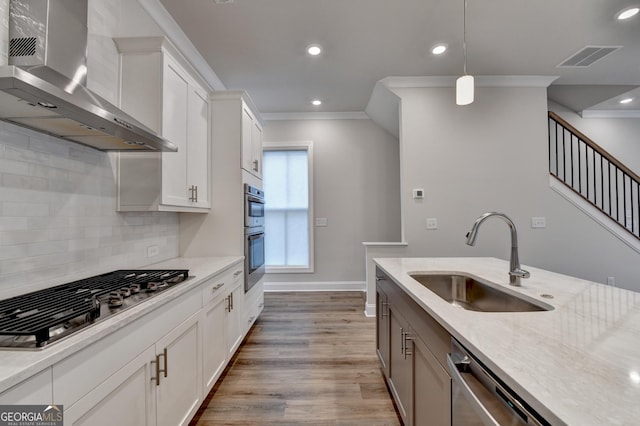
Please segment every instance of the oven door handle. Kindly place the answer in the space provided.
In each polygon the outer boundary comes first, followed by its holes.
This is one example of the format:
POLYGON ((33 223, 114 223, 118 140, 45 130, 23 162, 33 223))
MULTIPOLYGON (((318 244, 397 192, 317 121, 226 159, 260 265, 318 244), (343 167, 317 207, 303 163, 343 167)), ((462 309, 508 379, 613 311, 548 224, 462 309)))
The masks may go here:
POLYGON ((262 198, 257 197, 249 195, 246 195, 246 199, 251 202, 254 202, 260 204, 265 204, 265 200, 262 198))
POLYGON ((264 237, 264 233, 260 233, 258 234, 254 234, 248 235, 248 240, 251 241, 262 238, 264 237))
POLYGON ((467 401, 472 405, 474 410, 484 425, 489 426, 500 426, 500 425, 474 393, 463 377, 457 366, 469 364, 470 361, 468 357, 455 354, 456 361, 453 360, 452 354, 447 354, 447 362, 449 371, 454 382, 459 386, 467 401))

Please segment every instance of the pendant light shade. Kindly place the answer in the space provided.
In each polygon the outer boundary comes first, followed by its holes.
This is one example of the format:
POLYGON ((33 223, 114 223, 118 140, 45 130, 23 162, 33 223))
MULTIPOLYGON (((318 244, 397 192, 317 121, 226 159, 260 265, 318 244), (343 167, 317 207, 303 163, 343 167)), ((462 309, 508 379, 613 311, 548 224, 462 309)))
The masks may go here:
POLYGON ((467 0, 464 0, 464 26, 463 41, 464 63, 464 75, 460 77, 456 80, 456 105, 466 105, 471 104, 474 100, 474 77, 467 74, 467 65, 466 32, 467 10, 467 0))
POLYGON ((466 105, 471 104, 474 100, 474 77, 470 75, 466 75, 459 77, 456 81, 456 105, 466 105))

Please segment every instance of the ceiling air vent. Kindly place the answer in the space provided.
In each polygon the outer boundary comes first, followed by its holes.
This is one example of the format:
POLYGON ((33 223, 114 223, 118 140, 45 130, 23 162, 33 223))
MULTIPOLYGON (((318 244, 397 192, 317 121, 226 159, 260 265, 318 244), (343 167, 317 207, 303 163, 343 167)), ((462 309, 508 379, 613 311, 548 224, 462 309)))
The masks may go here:
POLYGON ((623 46, 587 46, 582 49, 571 56, 560 64, 558 67, 568 67, 583 68, 588 67, 608 55, 621 48, 623 46))

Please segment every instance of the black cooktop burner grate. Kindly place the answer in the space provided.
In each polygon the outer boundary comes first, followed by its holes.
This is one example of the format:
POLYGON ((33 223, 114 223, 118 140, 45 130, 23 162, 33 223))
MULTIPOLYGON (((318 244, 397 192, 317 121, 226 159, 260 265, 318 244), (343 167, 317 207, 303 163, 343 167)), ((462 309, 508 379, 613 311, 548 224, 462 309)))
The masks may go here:
POLYGON ((61 326, 67 327, 70 321, 86 324, 92 322, 101 315, 101 300, 112 292, 135 285, 139 286, 141 291, 145 290, 150 283, 176 283, 186 279, 188 275, 188 270, 120 270, 84 279, 15 297, 0 301, 0 335, 21 336, 34 336, 36 346, 44 346, 50 339, 50 331, 61 326))

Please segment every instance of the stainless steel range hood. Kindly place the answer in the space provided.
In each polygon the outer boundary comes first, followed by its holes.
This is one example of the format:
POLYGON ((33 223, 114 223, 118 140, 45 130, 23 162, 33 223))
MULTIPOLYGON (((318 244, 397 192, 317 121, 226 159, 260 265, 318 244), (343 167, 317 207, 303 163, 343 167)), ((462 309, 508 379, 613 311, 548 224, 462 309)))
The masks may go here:
POLYGON ((9 38, 9 65, 0 67, 0 119, 101 150, 130 151, 176 151, 177 147, 85 87, 86 80, 87 18, 87 0, 10 0, 9 38))

